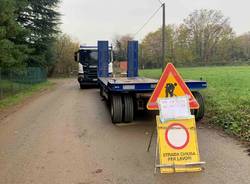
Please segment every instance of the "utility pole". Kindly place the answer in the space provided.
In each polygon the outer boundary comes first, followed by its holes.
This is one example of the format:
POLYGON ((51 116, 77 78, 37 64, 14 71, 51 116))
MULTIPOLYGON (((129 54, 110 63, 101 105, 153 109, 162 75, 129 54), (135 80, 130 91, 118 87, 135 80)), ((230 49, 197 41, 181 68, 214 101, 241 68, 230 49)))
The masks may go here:
POLYGON ((165 61, 165 3, 162 4, 163 12, 163 17, 162 32, 162 73, 164 71, 165 65, 164 67, 165 61))

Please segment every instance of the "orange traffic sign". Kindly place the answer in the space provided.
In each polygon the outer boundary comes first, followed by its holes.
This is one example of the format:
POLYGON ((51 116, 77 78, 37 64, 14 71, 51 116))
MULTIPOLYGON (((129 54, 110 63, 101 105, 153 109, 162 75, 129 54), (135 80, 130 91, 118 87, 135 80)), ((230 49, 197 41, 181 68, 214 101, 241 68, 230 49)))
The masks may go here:
POLYGON ((187 95, 189 98, 189 104, 191 109, 198 109, 199 105, 184 81, 181 76, 175 68, 173 64, 169 63, 166 67, 159 81, 158 82, 156 87, 154 91, 147 104, 147 109, 150 110, 159 110, 158 106, 157 101, 160 98, 167 98, 177 96, 183 96, 187 95))

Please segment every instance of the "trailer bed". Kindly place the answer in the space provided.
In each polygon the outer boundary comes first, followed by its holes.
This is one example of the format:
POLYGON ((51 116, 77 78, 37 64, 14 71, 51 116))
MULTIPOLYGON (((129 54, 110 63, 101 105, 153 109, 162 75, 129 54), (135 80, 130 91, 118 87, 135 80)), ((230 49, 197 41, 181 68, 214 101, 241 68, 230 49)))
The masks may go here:
MULTIPOLYGON (((153 92, 158 82, 158 80, 142 77, 99 77, 98 79, 100 84, 106 91, 123 93, 132 92, 153 92)), ((190 89, 191 91, 203 89, 207 87, 207 83, 205 81, 191 80, 185 80, 185 81, 187 85, 190 89)))
POLYGON ((157 84, 158 80, 148 78, 140 77, 100 77, 99 80, 99 82, 103 87, 112 92, 127 92, 131 91, 136 92, 149 92, 153 91, 157 84))

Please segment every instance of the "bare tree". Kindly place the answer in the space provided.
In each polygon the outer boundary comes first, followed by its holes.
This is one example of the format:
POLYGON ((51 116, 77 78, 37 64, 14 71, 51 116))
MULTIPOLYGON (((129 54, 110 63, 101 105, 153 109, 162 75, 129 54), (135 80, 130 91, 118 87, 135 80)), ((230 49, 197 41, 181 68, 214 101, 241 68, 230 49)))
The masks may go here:
POLYGON ((56 74, 64 74, 62 75, 68 74, 74 70, 76 67, 77 69, 77 65, 73 60, 73 55, 75 51, 79 48, 79 43, 72 40, 69 35, 63 34, 58 37, 56 43, 55 42, 55 47, 56 63, 53 69, 55 75, 56 74))
POLYGON ((238 37, 237 37, 236 41, 237 41, 239 51, 241 55, 241 57, 242 57, 247 60, 250 60, 250 32, 249 32, 247 33, 246 33, 238 37))
POLYGON ((210 61, 214 53, 215 52, 219 42, 223 39, 232 37, 233 33, 232 29, 230 26, 229 22, 229 18, 224 17, 222 13, 219 11, 215 10, 211 10, 201 9, 202 10, 197 10, 190 14, 187 19, 184 20, 184 24, 187 28, 189 30, 189 34, 190 38, 192 41, 193 50, 195 53, 197 62, 205 62, 205 63, 210 61))
POLYGON ((121 36, 115 36, 114 40, 113 38, 113 43, 115 47, 114 49, 115 53, 115 59, 118 60, 126 60, 127 58, 127 42, 133 40, 133 37, 130 35, 125 35, 121 36))

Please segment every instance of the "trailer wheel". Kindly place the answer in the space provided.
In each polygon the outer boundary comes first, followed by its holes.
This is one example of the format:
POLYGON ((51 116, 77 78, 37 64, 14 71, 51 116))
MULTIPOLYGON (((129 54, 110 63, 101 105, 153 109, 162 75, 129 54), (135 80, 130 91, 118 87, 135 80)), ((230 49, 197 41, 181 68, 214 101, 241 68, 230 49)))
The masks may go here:
POLYGON ((192 92, 193 95, 199 104, 200 108, 199 106, 199 109, 192 110, 192 114, 196 116, 195 117, 196 121, 200 121, 204 116, 205 110, 205 105, 204 100, 202 96, 199 92, 195 91, 197 92, 192 92))
POLYGON ((80 84, 80 89, 85 89, 85 86, 82 84, 80 84))
POLYGON ((122 99, 120 95, 112 95, 111 100, 111 114, 112 122, 115 124, 120 123, 122 122, 123 108, 122 99))
POLYGON ((133 97, 129 95, 125 95, 123 98, 124 106, 124 114, 123 112, 124 118, 124 122, 129 122, 133 121, 134 117, 134 104, 133 97))
POLYGON ((100 87, 100 96, 103 97, 104 97, 103 93, 103 89, 104 88, 100 87))

